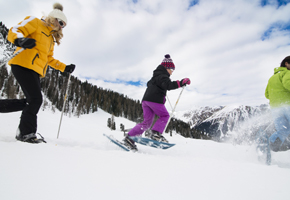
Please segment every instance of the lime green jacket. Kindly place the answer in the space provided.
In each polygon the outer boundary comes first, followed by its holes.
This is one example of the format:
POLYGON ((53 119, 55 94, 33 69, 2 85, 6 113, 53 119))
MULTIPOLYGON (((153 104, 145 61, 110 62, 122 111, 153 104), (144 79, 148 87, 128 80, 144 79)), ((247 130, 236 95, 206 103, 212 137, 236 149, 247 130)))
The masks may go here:
POLYGON ((285 67, 279 67, 274 69, 274 74, 268 81, 268 83, 265 92, 265 97, 270 100, 270 105, 271 107, 290 106, 290 70, 289 70, 285 67))

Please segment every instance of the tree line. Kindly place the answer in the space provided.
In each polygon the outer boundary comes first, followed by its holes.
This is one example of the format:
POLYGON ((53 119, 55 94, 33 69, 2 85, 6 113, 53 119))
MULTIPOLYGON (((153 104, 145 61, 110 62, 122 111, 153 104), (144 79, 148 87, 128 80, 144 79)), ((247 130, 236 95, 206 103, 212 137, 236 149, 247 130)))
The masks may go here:
MULTIPOLYGON (((64 114, 66 115, 79 117, 81 115, 97 112, 99 108, 117 117, 123 117, 137 123, 143 121, 143 113, 141 103, 139 100, 134 100, 124 95, 92 84, 87 81, 82 81, 72 75, 68 81, 69 75, 70 74, 61 72, 49 67, 45 77, 41 79, 41 86, 44 97, 42 109, 50 109, 54 111, 55 109, 62 110, 65 96, 67 89, 67 100, 64 109, 64 114)), ((8 72, 6 65, 5 65, 0 68, 0 98, 6 98, 10 99, 19 98, 24 98, 24 95, 19 85, 11 72, 8 72)), ((173 130, 185 137, 202 138, 200 133, 195 130, 190 129, 190 125, 178 119, 172 118, 165 132, 172 132, 173 130)), ((9 51, 13 52, 15 48, 13 44, 10 43, 6 40, 8 29, 0 22, 0 34, 4 40, 2 43, 9 46, 9 51)), ((128 129, 133 127, 124 127, 128 129)))

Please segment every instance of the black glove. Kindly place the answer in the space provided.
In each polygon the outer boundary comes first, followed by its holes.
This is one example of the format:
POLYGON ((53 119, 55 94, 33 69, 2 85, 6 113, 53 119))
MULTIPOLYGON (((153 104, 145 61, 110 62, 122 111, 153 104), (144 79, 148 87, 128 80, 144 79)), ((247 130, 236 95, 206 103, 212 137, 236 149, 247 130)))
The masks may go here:
POLYGON ((75 65, 73 64, 69 64, 71 65, 67 65, 64 71, 70 73, 72 73, 74 71, 75 67, 75 65))
POLYGON ((22 47, 26 49, 27 47, 27 49, 31 49, 36 46, 36 40, 31 38, 18 38, 14 40, 14 44, 19 47, 22 47))

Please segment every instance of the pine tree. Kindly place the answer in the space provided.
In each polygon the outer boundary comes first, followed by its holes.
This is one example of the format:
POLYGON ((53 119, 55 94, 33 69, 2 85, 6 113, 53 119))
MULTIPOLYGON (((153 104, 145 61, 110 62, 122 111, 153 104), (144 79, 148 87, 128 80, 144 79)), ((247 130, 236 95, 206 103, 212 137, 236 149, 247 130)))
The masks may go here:
POLYGON ((107 122, 107 126, 111 129, 112 125, 111 118, 108 118, 107 122))
POLYGON ((116 125, 115 120, 112 125, 112 130, 116 130, 116 125))
POLYGON ((111 128, 110 126, 111 130, 115 130, 116 129, 115 124, 115 119, 113 114, 112 113, 111 120, 111 128))
POLYGON ((10 70, 10 72, 8 78, 8 79, 5 85, 5 89, 4 91, 6 94, 8 99, 12 99, 16 98, 16 89, 17 85, 14 85, 15 80, 14 76, 10 70))
POLYGON ((120 126, 120 130, 124 132, 125 128, 125 127, 121 122, 120 126))
POLYGON ((7 69, 5 65, 3 65, 0 69, 0 91, 4 85, 5 80, 8 78, 8 73, 7 69))

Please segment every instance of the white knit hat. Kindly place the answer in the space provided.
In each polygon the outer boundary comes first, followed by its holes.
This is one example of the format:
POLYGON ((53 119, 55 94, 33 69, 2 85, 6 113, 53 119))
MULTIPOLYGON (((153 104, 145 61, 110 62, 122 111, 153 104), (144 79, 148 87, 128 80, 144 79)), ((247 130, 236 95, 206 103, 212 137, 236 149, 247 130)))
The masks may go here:
POLYGON ((57 18, 65 22, 67 26, 67 19, 63 12, 62 13, 63 9, 63 6, 59 3, 54 3, 53 6, 53 10, 47 15, 54 18, 57 18))

